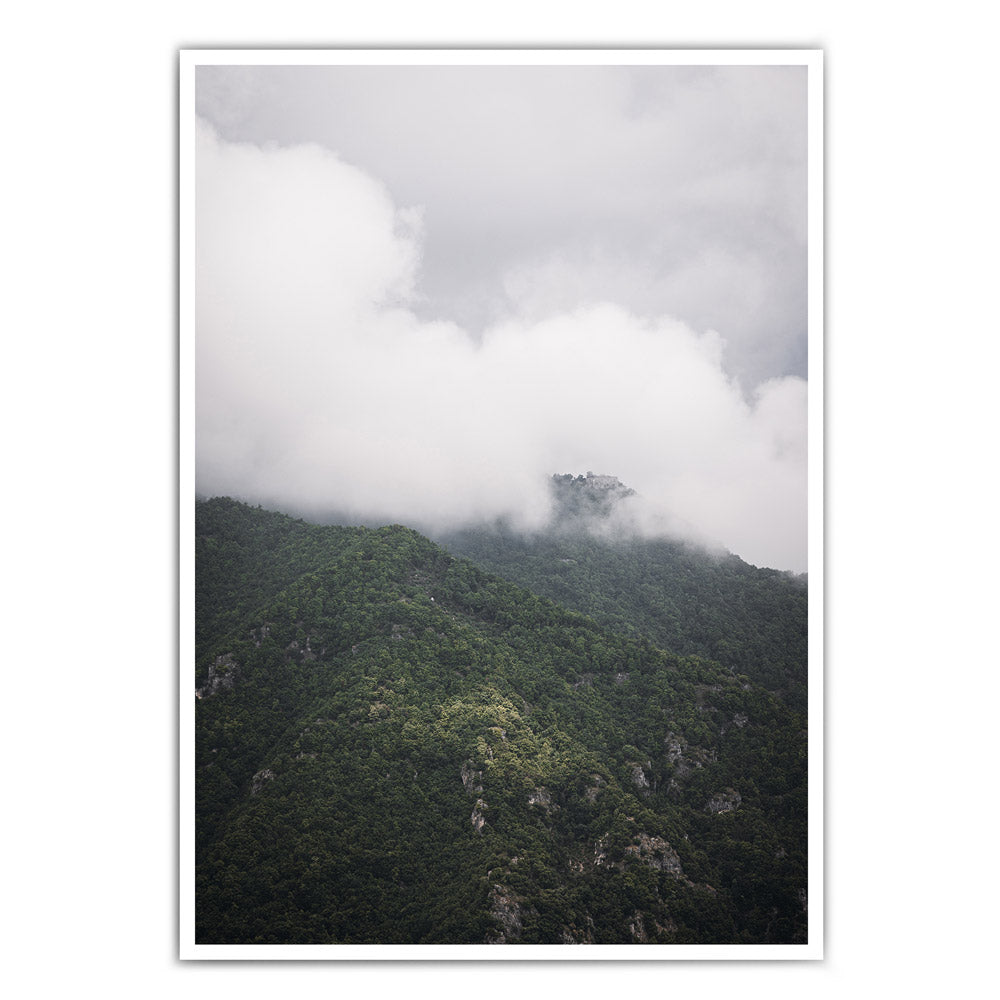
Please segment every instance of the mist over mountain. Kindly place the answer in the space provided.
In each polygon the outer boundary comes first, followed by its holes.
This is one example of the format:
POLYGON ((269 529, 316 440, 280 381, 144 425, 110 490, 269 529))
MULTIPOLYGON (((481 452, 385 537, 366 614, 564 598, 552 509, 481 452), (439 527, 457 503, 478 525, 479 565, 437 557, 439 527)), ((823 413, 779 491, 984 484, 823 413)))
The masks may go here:
MULTIPOLYGON (((643 496, 652 516, 667 512, 752 562, 800 571, 806 568, 807 380, 781 368, 747 383, 728 370, 729 332, 593 292, 547 309, 504 308, 480 329, 467 328, 446 311, 428 317, 420 307, 423 251, 439 220, 418 203, 399 203, 381 177, 318 144, 282 146, 228 141, 202 119, 196 124, 196 490, 205 495, 228 495, 318 518, 331 506, 348 513, 354 522, 371 517, 445 531, 501 516, 524 528, 541 527, 548 517, 548 477, 554 469, 611 468, 643 496)), ((720 277, 712 302, 735 284, 720 277)))
MULTIPOLYGON (((319 524, 376 526, 403 523, 437 540, 454 539, 483 530, 495 530, 531 539, 584 533, 606 541, 670 540, 719 558, 732 555, 716 540, 614 476, 588 471, 584 474, 551 474, 531 479, 531 488, 521 502, 505 499, 511 484, 505 484, 498 497, 488 495, 488 482, 475 487, 482 495, 481 503, 459 514, 428 515, 419 505, 409 510, 405 504, 339 507, 327 503, 267 502, 258 498, 240 497, 245 502, 258 503, 319 524)), ((467 487, 458 489, 458 496, 466 496, 467 487)), ((452 499, 443 505, 450 509, 452 499)))
POLYGON ((749 675, 804 711, 807 697, 808 641, 808 594, 806 577, 754 566, 718 547, 702 543, 649 518, 637 493, 613 476, 590 473, 585 476, 557 475, 551 479, 552 509, 547 529, 525 533, 500 520, 438 536, 438 540, 450 551, 539 594, 588 615, 605 626, 678 653, 704 655, 749 675))
POLYGON ((301 66, 196 66, 196 118, 181 131, 194 175, 193 327, 194 480, 195 510, 195 934, 200 944, 801 944, 809 939, 806 579, 808 503, 807 267, 809 62, 777 66, 301 66))

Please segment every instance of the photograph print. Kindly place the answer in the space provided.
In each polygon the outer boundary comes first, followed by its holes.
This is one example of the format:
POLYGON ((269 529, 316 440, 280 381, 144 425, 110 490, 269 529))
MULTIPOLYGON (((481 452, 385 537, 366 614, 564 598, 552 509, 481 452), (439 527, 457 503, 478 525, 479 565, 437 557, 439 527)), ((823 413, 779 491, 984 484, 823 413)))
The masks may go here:
POLYGON ((817 51, 187 50, 180 54, 181 426, 180 917, 182 958, 822 958, 822 59, 817 51))

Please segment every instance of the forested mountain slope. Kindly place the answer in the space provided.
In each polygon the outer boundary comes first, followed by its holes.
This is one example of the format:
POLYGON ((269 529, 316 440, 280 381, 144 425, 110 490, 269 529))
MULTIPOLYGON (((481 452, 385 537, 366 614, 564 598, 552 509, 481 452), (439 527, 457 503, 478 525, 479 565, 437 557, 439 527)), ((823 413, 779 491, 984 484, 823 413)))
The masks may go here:
POLYGON ((804 712, 807 699, 807 581, 777 570, 756 568, 730 553, 712 552, 695 544, 666 538, 648 538, 629 528, 626 511, 633 492, 612 476, 581 476, 553 476, 553 522, 542 531, 519 532, 500 522, 448 533, 438 539, 449 551, 561 604, 591 616, 602 625, 678 653, 709 657, 750 677, 804 712))
POLYGON ((741 674, 710 660, 671 654, 642 639, 621 634, 457 558, 410 529, 318 527, 221 498, 196 507, 196 884, 197 940, 202 943, 704 943, 803 942, 806 936, 806 737, 804 715, 741 674))

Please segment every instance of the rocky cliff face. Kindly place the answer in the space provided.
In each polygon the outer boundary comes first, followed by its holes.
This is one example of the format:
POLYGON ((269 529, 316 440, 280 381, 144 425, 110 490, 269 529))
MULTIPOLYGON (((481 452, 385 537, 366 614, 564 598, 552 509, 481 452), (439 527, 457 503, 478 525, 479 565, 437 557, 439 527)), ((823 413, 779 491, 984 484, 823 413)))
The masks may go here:
POLYGON ((663 871, 679 876, 683 874, 680 858, 667 841, 660 837, 640 833, 637 837, 635 843, 625 848, 625 853, 636 857, 649 867, 658 871, 663 871))
POLYGON ((588 472, 586 476, 558 475, 552 477, 553 516, 554 527, 560 530, 570 530, 596 528, 619 511, 622 502, 636 495, 634 490, 627 487, 614 476, 588 472))
POLYGON ((497 882, 492 887, 490 898, 490 912, 497 926, 497 931, 487 936, 485 944, 501 944, 517 942, 521 936, 522 926, 522 908, 520 902, 512 892, 497 882))
POLYGON ((239 668, 230 652, 216 658, 215 662, 209 666, 206 684, 195 690, 196 698, 200 699, 213 696, 222 691, 232 689, 239 673, 239 668))
POLYGON ((265 783, 274 779, 275 777, 273 770, 267 768, 261 770, 254 774, 251 780, 250 792, 251 796, 259 794, 265 783))
POLYGON ((478 799, 471 815, 471 822, 474 830, 478 833, 482 833, 483 828, 486 824, 486 812, 489 806, 482 798, 478 799))
POLYGON ((716 814, 734 811, 741 805, 742 798, 739 792, 731 788, 727 788, 712 796, 706 804, 705 809, 708 813, 716 814))

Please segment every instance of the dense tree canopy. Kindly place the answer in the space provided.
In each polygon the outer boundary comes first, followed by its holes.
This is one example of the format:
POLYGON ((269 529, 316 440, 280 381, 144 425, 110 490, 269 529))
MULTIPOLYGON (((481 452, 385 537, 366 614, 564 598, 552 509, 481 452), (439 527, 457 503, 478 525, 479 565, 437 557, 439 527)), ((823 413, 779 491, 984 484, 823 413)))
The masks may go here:
POLYGON ((553 476, 554 522, 544 531, 520 532, 501 522, 452 532, 438 539, 446 548, 509 580, 594 618, 602 625, 632 637, 645 638, 667 650, 710 658, 747 675, 804 712, 807 698, 807 591, 805 577, 752 566, 733 554, 711 552, 695 544, 665 537, 645 538, 614 518, 632 491, 619 484, 601 489, 592 488, 584 477, 553 476))
POLYGON ((222 498, 196 504, 196 868, 197 940, 201 943, 714 943, 802 942, 806 935, 806 721, 795 699, 780 697, 739 668, 740 659, 669 652, 635 626, 613 628, 489 573, 400 525, 374 529, 315 526, 222 498))

